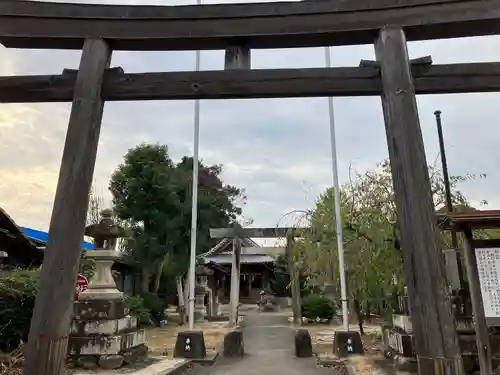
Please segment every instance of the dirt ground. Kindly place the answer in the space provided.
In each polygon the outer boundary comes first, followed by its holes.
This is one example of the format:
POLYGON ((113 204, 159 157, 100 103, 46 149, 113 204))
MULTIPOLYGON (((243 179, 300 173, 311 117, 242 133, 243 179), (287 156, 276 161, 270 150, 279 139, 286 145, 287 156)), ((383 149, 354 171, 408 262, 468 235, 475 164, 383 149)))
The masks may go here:
MULTIPOLYGON (((363 325, 365 334, 362 338, 365 350, 364 356, 352 356, 346 359, 346 363, 354 370, 354 374, 359 375, 409 375, 410 373, 395 370, 392 363, 384 357, 381 342, 381 329, 379 324, 375 323, 373 324, 367 323, 363 325)), ((329 358, 333 359, 337 358, 333 354, 333 338, 335 330, 342 330, 342 324, 308 324, 303 327, 308 329, 311 335, 314 350, 320 358, 329 358)), ((359 331, 358 324, 351 324, 349 328, 354 331, 359 331)))
MULTIPOLYGON (((164 328, 151 328, 147 330, 147 344, 152 355, 157 356, 164 356, 172 358, 173 350, 175 345, 177 333, 180 331, 188 330, 186 325, 180 326, 172 324, 173 325, 168 325, 164 328)), ((225 333, 229 330, 228 326, 228 322, 205 322, 195 325, 197 329, 203 330, 204 334, 205 343, 207 351, 207 355, 213 354, 222 344, 225 333)))

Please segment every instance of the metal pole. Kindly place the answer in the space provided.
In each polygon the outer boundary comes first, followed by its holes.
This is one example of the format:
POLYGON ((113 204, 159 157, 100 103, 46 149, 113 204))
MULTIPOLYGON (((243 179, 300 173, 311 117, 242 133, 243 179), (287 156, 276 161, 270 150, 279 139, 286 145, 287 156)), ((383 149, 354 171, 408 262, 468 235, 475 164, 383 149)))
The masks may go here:
MULTIPOLYGON (((191 226, 190 257, 189 276, 188 280, 189 286, 189 306, 188 326, 190 330, 194 329, 195 290, 195 277, 196 257, 197 223, 198 195, 199 144, 200 108, 200 100, 196 98, 194 108, 194 145, 193 164, 192 187, 192 199, 191 226)), ((195 70, 200 71, 201 52, 197 49, 196 53, 195 70)), ((197 5, 201 5, 201 0, 197 0, 197 5)))
MULTIPOLYGON (((343 327, 345 331, 349 331, 348 308, 347 292, 346 283, 345 266, 343 242, 343 233, 340 200, 340 189, 338 176, 337 153, 336 147, 335 126, 334 114, 333 97, 328 97, 331 146, 333 183, 335 202, 335 215, 337 239, 339 268, 341 292, 341 297, 343 317, 343 327)), ((331 68, 330 48, 325 46, 325 53, 326 67, 331 68)))
MULTIPOLYGON (((443 178, 444 183, 446 204, 448 213, 453 213, 453 208, 448 169, 444 143, 443 130, 442 131, 441 111, 437 109, 434 113, 436 120, 439 142, 441 160, 442 164, 443 178)), ((458 274, 460 286, 462 289, 464 285, 463 274, 463 270, 461 257, 460 250, 458 244, 458 239, 456 230, 453 227, 451 232, 452 240, 452 245, 455 250, 458 274)))

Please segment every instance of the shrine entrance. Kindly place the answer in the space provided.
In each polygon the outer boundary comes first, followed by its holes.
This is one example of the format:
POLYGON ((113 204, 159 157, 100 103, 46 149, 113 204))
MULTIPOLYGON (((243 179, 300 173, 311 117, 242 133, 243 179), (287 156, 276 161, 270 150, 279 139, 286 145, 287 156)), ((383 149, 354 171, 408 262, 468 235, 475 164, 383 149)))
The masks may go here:
POLYGON ((51 375, 61 373, 64 364, 76 270, 80 255, 79 244, 82 238, 105 101, 255 98, 328 96, 381 96, 395 192, 406 276, 411 304, 417 358, 422 375, 462 374, 462 364, 438 243, 436 219, 432 201, 426 160, 415 95, 500 91, 500 63, 433 65, 430 57, 409 60, 406 41, 500 34, 500 0, 384 0, 376 2, 365 0, 350 2, 340 0, 189 6, 110 6, 5 0, 0 3, 0 42, 7 48, 61 49, 83 49, 79 69, 52 75, 0 77, 0 103, 73 102, 49 232, 49 237, 42 275, 42 288, 37 297, 26 354, 25 375, 51 375), (250 65, 250 49, 334 46, 374 43, 377 61, 362 61, 359 67, 313 69, 251 70, 250 65), (210 50, 225 49, 225 71, 183 72, 128 74, 121 69, 109 67, 113 50, 210 50), (52 277, 57 269, 59 277, 52 277))

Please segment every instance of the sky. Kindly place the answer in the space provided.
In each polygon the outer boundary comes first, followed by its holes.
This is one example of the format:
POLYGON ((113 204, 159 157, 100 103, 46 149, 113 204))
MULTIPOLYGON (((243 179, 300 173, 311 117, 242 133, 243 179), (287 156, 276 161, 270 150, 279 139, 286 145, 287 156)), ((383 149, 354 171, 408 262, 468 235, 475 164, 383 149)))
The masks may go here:
MULTIPOLYGON (((223 177, 225 182, 245 189, 248 198, 244 208, 244 217, 253 219, 256 227, 292 224, 293 218, 279 220, 284 214, 293 210, 312 208, 317 197, 333 183, 327 98, 297 99, 224 100, 201 101, 200 157, 207 163, 219 163, 225 166, 223 177)), ((70 107, 70 103, 45 104, 0 104, 0 204, 19 225, 47 230, 51 213, 70 107)), ((417 98, 428 163, 433 165, 438 155, 438 141, 433 112, 439 108, 442 112, 446 149, 450 174, 486 174, 487 178, 467 182, 459 187, 474 205, 487 199, 489 209, 500 208, 500 197, 497 187, 500 183, 500 157, 499 94, 458 94, 452 95, 422 95, 417 98)), ((193 133, 194 101, 153 101, 147 102, 106 103, 95 172, 95 189, 109 202, 110 197, 107 188, 110 176, 128 150, 142 142, 167 144, 174 160, 193 153, 193 133)), ((341 184, 349 180, 349 167, 360 173, 373 168, 388 155, 380 98, 338 98, 334 100, 339 177, 341 184)), ((435 64, 500 61, 500 36, 409 43, 410 58, 431 55, 435 64)), ((64 68, 77 69, 80 51, 9 50, 0 46, 0 76, 31 74, 60 74, 64 68)), ((128 73, 194 70, 195 52, 114 52, 111 66, 120 66, 128 73)), ((325 63, 323 48, 281 50, 252 50, 252 69, 324 67, 325 63)), ((374 59, 373 45, 331 48, 333 66, 358 66, 360 59, 374 59)), ((223 51, 204 51, 201 55, 201 70, 222 70, 224 61, 223 51)), ((108 1, 100 0, 93 3, 183 5, 194 4, 197 0, 176 0, 108 1)), ((220 0, 205 3, 255 2, 220 0)))

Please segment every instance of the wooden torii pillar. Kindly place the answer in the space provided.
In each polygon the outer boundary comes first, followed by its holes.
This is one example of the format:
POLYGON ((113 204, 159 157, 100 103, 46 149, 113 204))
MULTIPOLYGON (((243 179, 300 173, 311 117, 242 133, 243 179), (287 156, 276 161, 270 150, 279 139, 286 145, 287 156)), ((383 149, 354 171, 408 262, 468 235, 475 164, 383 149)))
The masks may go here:
POLYGON ((400 231, 406 280, 411 307, 411 313, 419 373, 423 375, 464 374, 458 339, 450 304, 448 288, 438 234, 423 140, 419 119, 411 65, 408 53, 405 33, 402 27, 390 25, 380 30, 374 44, 376 58, 380 72, 382 87, 382 104, 395 197, 396 208, 400 231))
POLYGON ((31 322, 30 334, 25 350, 24 375, 47 375, 63 373, 68 343, 77 270, 81 255, 81 242, 83 238, 90 191, 94 170, 104 105, 101 94, 105 71, 110 67, 111 49, 105 40, 92 38, 85 40, 73 92, 73 99, 49 230, 49 236, 41 273, 41 288, 37 296, 31 322))
POLYGON ((230 322, 236 325, 238 317, 239 293, 240 269, 241 243, 241 238, 286 238, 286 249, 288 257, 288 266, 290 274, 291 284, 293 318, 295 324, 301 324, 301 312, 300 285, 298 276, 292 254, 293 243, 296 232, 296 228, 247 228, 235 227, 233 228, 224 228, 210 229, 210 234, 211 238, 229 238, 233 239, 233 251, 231 277, 230 303, 231 309, 230 322))
POLYGON ((238 322, 239 293, 240 286, 241 262, 240 263, 241 253, 241 237, 239 236, 237 228, 228 228, 226 229, 210 229, 210 234, 211 238, 228 238, 232 239, 232 259, 230 289, 230 325, 235 326, 238 322), (226 231, 227 235, 219 236, 219 231, 226 231))

